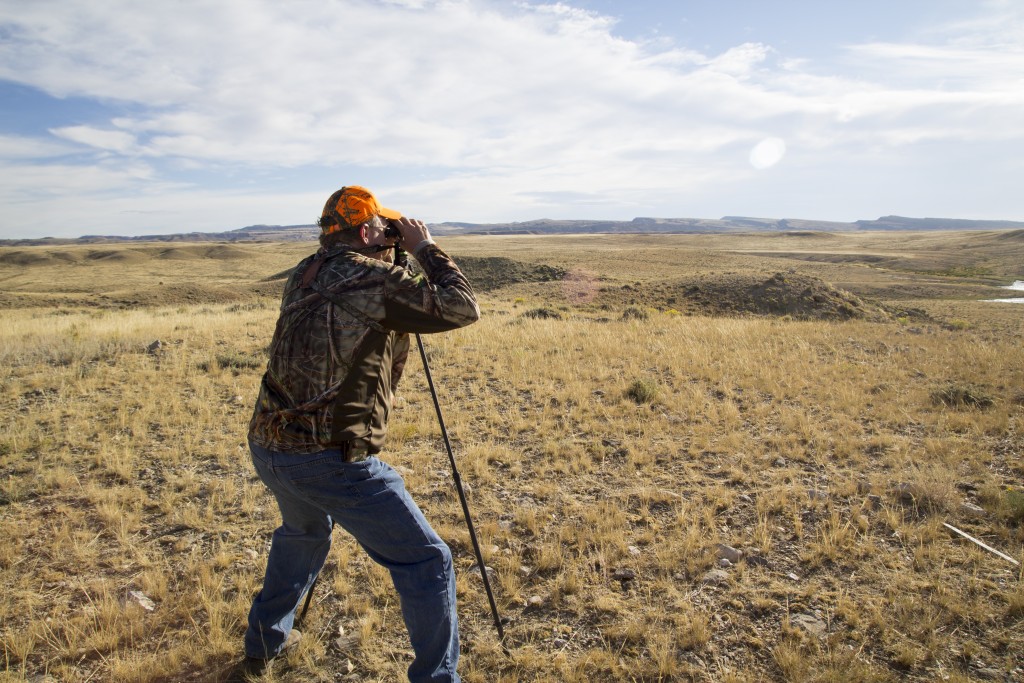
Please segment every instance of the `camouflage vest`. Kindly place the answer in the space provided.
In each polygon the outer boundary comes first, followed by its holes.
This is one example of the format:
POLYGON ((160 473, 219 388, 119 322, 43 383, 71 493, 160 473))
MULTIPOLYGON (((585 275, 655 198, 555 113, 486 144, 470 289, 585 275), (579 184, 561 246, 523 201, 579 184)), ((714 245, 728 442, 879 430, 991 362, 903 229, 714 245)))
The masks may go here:
POLYGON ((479 310, 472 288, 454 262, 436 245, 428 244, 416 255, 424 274, 415 274, 399 266, 360 255, 345 246, 320 252, 303 260, 288 279, 270 351, 268 363, 249 428, 250 440, 277 452, 310 453, 335 448, 377 453, 383 446, 394 391, 409 354, 409 333, 439 332, 468 325, 479 319, 479 310))

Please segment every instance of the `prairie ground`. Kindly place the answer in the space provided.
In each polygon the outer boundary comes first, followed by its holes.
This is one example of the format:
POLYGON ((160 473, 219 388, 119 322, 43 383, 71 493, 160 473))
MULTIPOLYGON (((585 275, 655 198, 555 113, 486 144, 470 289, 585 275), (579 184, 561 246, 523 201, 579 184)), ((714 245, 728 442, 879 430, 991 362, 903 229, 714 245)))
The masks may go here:
MULTIPOLYGON (((979 302, 1010 295, 999 287, 1024 277, 1024 235, 995 233, 457 237, 441 239, 479 288, 483 318, 470 328, 423 339, 506 631, 507 654, 498 642, 422 371, 413 359, 398 390, 385 459, 403 473, 408 487, 455 554, 466 682, 1024 680, 1024 587, 1020 565, 1024 550, 1024 305, 979 302), (954 533, 946 523, 1010 557, 1005 559, 954 533)), ((244 435, 273 329, 283 276, 314 244, 151 244, 0 248, 0 641, 4 681, 223 681, 239 656, 249 602, 258 589, 277 509, 249 464, 244 435)), ((411 658, 391 580, 339 531, 304 625, 302 643, 261 681, 401 681, 411 658)))

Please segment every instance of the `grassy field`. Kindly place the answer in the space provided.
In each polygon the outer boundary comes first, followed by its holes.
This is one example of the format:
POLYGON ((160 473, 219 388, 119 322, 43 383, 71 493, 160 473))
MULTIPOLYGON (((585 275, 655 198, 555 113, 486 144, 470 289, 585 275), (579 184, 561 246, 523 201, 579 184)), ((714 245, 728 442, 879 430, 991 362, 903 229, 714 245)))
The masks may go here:
MULTIPOLYGON (((533 681, 1011 681, 1024 679, 1024 586, 1020 567, 950 532, 951 524, 1020 562, 1024 556, 1024 305, 978 302, 1011 295, 998 288, 1024 276, 1024 234, 992 233, 481 237, 444 238, 479 290, 483 317, 474 327, 424 339, 507 633, 507 656, 498 643, 419 362, 412 359, 398 394, 386 454, 456 556, 463 643, 462 676, 470 683, 533 681)), ((285 274, 314 244, 151 244, 0 248, 0 640, 4 681, 222 681, 239 656, 249 601, 259 585, 277 508, 254 474, 243 443, 285 274)), ((296 651, 275 666, 264 681, 401 681, 411 658, 390 579, 339 531, 296 651)))

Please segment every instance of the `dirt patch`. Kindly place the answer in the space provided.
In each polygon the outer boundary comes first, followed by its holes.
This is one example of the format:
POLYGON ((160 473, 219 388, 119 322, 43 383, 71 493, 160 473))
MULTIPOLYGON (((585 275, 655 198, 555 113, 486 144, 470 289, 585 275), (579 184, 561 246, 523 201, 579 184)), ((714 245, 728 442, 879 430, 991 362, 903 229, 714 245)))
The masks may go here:
POLYGON ((995 238, 996 241, 1024 242, 1024 230, 1013 230, 998 234, 995 238))
POLYGON ((103 250, 94 250, 86 253, 85 260, 91 262, 107 262, 130 263, 138 263, 150 259, 146 254, 134 250, 118 249, 105 249, 103 250))
POLYGON ((33 250, 14 250, 0 252, 0 264, 23 267, 30 266, 35 266, 54 265, 66 263, 69 259, 67 253, 33 250))
POLYGON ((853 319, 888 320, 890 315, 878 307, 867 303, 852 293, 840 289, 816 277, 794 273, 777 273, 769 277, 733 274, 712 274, 661 285, 625 285, 617 290, 606 288, 600 300, 607 304, 610 297, 619 304, 642 305, 673 309, 692 314, 737 316, 754 315, 788 317, 804 320, 849 320, 853 319))
POLYGON ((284 281, 288 279, 294 271, 296 267, 291 267, 274 274, 261 279, 260 282, 269 282, 284 281))
POLYGON ((252 285, 249 289, 252 293, 259 297, 268 297, 275 300, 280 300, 283 294, 284 284, 283 280, 275 281, 261 281, 252 285))
POLYGON ((815 263, 836 264, 860 264, 891 267, 903 263, 905 259, 874 254, 847 253, 812 251, 803 252, 759 251, 736 252, 745 255, 804 261, 815 263))
POLYGON ((160 260, 198 260, 202 259, 233 260, 252 258, 251 254, 243 249, 227 244, 214 243, 210 244, 184 245, 168 247, 148 247, 141 249, 115 249, 93 252, 89 257, 94 259, 137 260, 147 260, 153 258, 160 260))
POLYGON ((232 303, 253 300, 262 295, 253 285, 220 285, 216 286, 194 283, 175 284, 151 286, 128 292, 112 292, 99 296, 102 305, 155 307, 161 306, 232 303))
POLYGON ((779 237, 788 238, 814 238, 826 240, 832 240, 836 239, 836 236, 830 233, 818 231, 802 230, 796 230, 794 231, 787 231, 779 234, 779 237))
MULTIPOLYGON (((14 292, 0 291, 0 310, 32 307, 55 308, 66 306, 88 306, 91 302, 83 301, 84 297, 63 296, 47 293, 25 292, 14 292)), ((88 297, 92 300, 96 297, 88 297)))
POLYGON ((251 258, 251 253, 235 246, 224 244, 215 245, 207 247, 201 250, 202 257, 206 258, 222 260, 230 260, 247 259, 251 258))
POLYGON ((476 291, 489 291, 510 285, 535 282, 547 282, 561 280, 566 276, 567 271, 556 267, 544 265, 527 264, 504 257, 476 257, 464 256, 457 259, 457 263, 476 291))
POLYGON ((195 260, 202 257, 196 253, 194 249, 190 249, 179 247, 173 247, 160 250, 155 257, 162 260, 195 260))

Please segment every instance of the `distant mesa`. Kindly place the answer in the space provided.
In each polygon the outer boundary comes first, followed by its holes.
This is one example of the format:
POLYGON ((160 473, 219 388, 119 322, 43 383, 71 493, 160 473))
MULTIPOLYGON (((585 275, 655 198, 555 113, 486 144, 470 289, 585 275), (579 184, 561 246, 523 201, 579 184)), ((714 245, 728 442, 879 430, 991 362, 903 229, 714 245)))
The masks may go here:
POLYGON ((886 216, 873 221, 858 220, 855 225, 861 230, 913 230, 917 231, 936 230, 1011 230, 1024 228, 1024 223, 1019 222, 996 220, 981 220, 934 218, 911 218, 896 216, 886 216))
MULTIPOLYGON (((884 216, 874 220, 858 220, 854 222, 839 222, 808 219, 725 216, 719 219, 685 218, 661 218, 644 216, 627 221, 566 219, 541 219, 519 222, 497 223, 444 222, 429 225, 431 232, 437 235, 540 235, 577 234, 708 234, 761 232, 770 233, 806 233, 880 231, 1013 231, 1009 234, 1024 235, 1024 222, 937 218, 912 218, 897 216, 884 216)), ((17 246, 133 242, 171 242, 314 241, 319 235, 319 227, 308 225, 254 225, 222 232, 188 232, 159 235, 117 236, 88 235, 77 238, 51 238, 0 240, 0 246, 17 246)))

